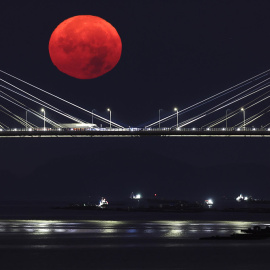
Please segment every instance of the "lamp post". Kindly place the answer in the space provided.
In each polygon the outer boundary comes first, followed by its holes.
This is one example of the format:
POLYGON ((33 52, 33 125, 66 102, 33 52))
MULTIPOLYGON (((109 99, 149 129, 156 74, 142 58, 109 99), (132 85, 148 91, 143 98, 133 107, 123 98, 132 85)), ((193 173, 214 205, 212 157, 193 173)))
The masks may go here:
POLYGON ((174 111, 176 111, 177 115, 177 128, 178 126, 178 108, 176 107, 175 106, 174 111))
POLYGON ((159 109, 159 129, 160 127, 160 113, 162 109, 159 109))
POLYGON ((227 109, 226 112, 226 130, 227 128, 227 112, 231 110, 229 109, 227 109))
POLYGON ((28 124, 27 119, 27 113, 28 111, 26 109, 26 131, 27 129, 28 124))
POLYGON ((44 114, 44 130, 45 132, 45 111, 42 107, 41 112, 43 112, 44 114))
POLYGON ((245 130, 245 110, 242 106, 241 111, 243 111, 243 127, 245 130))
POLYGON ((111 128, 111 111, 109 107, 107 110, 110 114, 110 130, 111 128))
POLYGON ((93 123, 93 113, 95 110, 94 108, 92 111, 92 125, 93 123))

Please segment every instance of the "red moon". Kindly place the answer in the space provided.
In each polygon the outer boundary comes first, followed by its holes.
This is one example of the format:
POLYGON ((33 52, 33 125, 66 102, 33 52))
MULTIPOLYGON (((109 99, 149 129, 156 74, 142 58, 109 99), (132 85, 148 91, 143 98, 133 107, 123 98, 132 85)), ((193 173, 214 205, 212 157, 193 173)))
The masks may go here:
POLYGON ((114 27, 110 23, 99 17, 88 15, 79 15, 68 19, 59 24, 53 32, 50 38, 49 45, 49 51, 50 57, 54 65, 62 72, 70 76, 80 79, 91 79, 96 78, 108 72, 114 68, 120 59, 122 50, 122 43, 119 35, 114 27))

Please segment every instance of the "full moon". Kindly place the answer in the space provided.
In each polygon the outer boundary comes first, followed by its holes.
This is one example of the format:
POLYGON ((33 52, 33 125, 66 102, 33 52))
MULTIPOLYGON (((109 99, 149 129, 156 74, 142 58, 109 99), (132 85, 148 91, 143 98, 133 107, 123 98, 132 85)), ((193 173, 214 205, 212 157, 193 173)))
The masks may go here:
POLYGON ((100 17, 88 15, 79 15, 68 19, 59 24, 53 32, 50 38, 49 45, 49 51, 50 57, 54 65, 62 72, 70 76, 80 79, 91 79, 96 78, 108 72, 114 68, 120 59, 122 50, 122 44, 120 36, 114 27, 109 23, 100 17))

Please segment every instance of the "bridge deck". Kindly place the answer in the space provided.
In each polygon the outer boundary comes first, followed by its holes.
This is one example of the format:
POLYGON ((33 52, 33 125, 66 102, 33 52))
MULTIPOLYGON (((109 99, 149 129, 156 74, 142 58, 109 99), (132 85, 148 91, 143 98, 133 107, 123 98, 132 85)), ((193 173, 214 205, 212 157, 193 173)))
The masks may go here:
POLYGON ((4 130, 0 131, 0 138, 15 137, 141 137, 150 136, 173 137, 270 137, 270 130, 260 129, 254 130, 250 129, 246 130, 229 130, 217 129, 211 130, 191 129, 175 130, 153 129, 149 130, 143 129, 117 129, 95 130, 59 130, 53 129, 41 130, 43 129, 30 131, 23 129, 21 130, 4 130))

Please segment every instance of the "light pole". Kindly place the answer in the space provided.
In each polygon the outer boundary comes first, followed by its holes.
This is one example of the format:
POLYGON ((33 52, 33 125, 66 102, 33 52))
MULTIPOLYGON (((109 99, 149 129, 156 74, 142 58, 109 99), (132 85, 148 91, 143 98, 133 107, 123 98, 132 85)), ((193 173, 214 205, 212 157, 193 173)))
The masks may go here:
POLYGON ((28 124, 27 121, 27 113, 28 111, 26 109, 26 131, 27 129, 28 124))
POLYGON ((93 123, 93 113, 95 110, 94 108, 92 111, 92 125, 93 123))
POLYGON ((245 130, 245 110, 242 106, 241 111, 243 111, 243 127, 245 130))
POLYGON ((44 132, 45 130, 45 109, 42 108, 41 111, 42 112, 44 113, 44 132))
POLYGON ((176 111, 177 115, 177 129, 178 127, 178 108, 176 107, 175 106, 174 111, 176 111))
POLYGON ((159 129, 160 127, 160 113, 162 109, 159 109, 159 129))
POLYGON ((110 130, 111 128, 111 111, 109 107, 107 110, 110 114, 110 130))
POLYGON ((227 109, 226 112, 226 130, 227 128, 227 112, 231 110, 229 109, 227 109))

